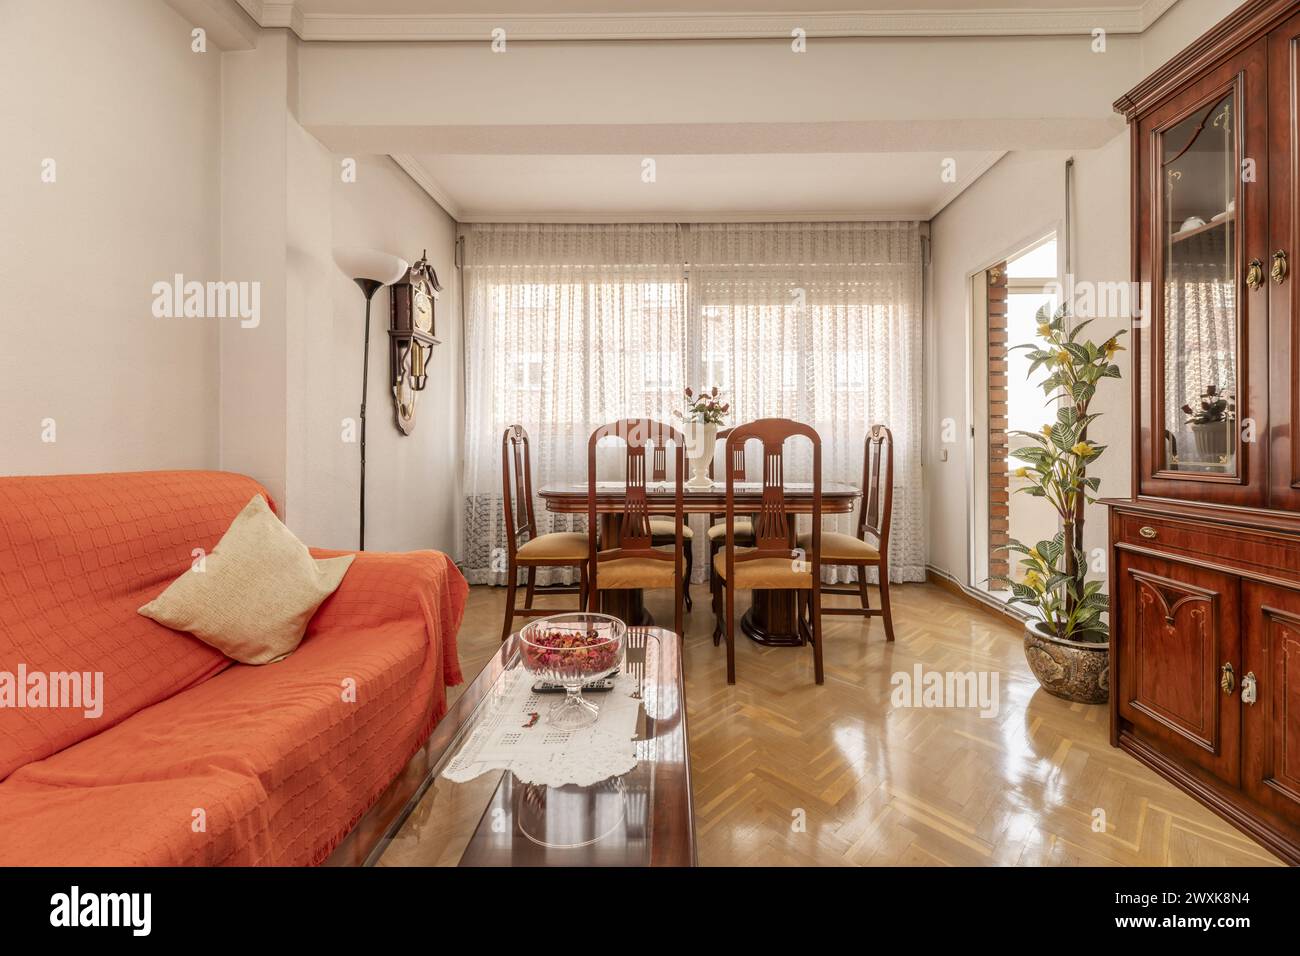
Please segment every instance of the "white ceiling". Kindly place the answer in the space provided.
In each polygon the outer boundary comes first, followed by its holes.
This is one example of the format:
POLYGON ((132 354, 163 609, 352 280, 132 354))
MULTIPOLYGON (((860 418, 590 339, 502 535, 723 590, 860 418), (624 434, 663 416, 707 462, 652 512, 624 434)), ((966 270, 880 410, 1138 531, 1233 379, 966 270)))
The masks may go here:
POLYGON ((439 154, 399 157, 399 162, 460 221, 722 221, 757 218, 807 220, 840 219, 928 220, 994 163, 1002 152, 960 152, 952 153, 838 153, 667 155, 654 157, 654 182, 642 182, 643 157, 632 155, 495 155, 439 154), (947 167, 955 174, 955 181, 944 181, 947 167))
POLYGON ((930 219, 1010 149, 1041 148, 1024 141, 1027 127, 1062 146, 1062 129, 1109 123, 1108 98, 1091 96, 1092 87, 1124 72, 1135 49, 1115 41, 1116 57, 1098 58, 1088 49, 1093 29, 1139 35, 1178 0, 237 0, 262 27, 287 27, 306 43, 301 61, 314 79, 302 84, 308 128, 334 151, 386 151, 458 221, 681 221, 788 219, 930 219), (795 25, 818 37, 899 38, 848 40, 815 48, 818 57, 774 59, 766 46, 742 41, 768 37, 787 45, 795 25), (454 94, 418 99, 395 117, 388 111, 396 90, 454 90, 454 94), (1047 104, 1023 86, 1053 87, 1052 71, 1073 79, 1047 104), (496 28, 507 31, 513 56, 497 59, 486 50, 496 28), (998 60, 967 83, 961 73, 981 61, 975 47, 998 60), (656 161, 656 182, 642 182, 642 160, 656 161), (724 65, 717 44, 653 41, 728 40, 724 65), (978 46, 1018 35, 1020 47, 978 46), (956 181, 943 178, 944 160, 955 160, 956 181), (855 42, 874 43, 865 59, 855 42), (972 105, 967 87, 985 90, 972 105))

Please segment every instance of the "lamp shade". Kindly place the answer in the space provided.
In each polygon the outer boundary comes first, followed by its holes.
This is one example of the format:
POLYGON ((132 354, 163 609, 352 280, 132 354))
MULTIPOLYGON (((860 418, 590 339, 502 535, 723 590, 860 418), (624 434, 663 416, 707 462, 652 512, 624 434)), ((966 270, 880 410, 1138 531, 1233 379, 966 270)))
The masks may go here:
POLYGON ((389 285, 399 280, 408 271, 408 263, 403 259, 379 250, 362 247, 336 247, 333 251, 334 260, 340 269, 350 278, 371 280, 382 285, 389 285))

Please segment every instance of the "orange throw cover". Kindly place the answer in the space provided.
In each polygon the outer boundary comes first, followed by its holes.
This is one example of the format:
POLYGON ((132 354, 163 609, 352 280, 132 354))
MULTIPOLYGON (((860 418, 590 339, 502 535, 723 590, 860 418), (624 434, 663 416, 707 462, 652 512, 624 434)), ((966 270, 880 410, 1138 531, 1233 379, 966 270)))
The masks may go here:
MULTIPOLYGON (((300 648, 282 662, 258 667, 236 664, 191 636, 170 630, 135 612, 192 564, 195 548, 210 550, 260 485, 245 476, 217 472, 147 473, 0 479, 0 684, 5 674, 102 673, 102 715, 87 718, 84 707, 0 707, 0 865, 314 864, 322 861, 402 769, 446 711, 445 687, 461 682, 455 647, 468 587, 450 559, 436 551, 359 554, 337 591, 316 611, 300 648)), ((319 558, 343 552, 312 551, 319 558)))

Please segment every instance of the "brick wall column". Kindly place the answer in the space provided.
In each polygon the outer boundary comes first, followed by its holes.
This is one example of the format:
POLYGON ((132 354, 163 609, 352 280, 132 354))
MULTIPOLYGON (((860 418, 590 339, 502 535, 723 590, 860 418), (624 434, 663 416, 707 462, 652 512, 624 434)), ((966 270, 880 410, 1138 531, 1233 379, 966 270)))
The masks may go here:
POLYGON ((1009 577, 1010 565, 1007 547, 1009 539, 1009 471, 1007 461, 1008 449, 1008 349, 1006 261, 989 268, 987 275, 988 411, 989 459, 988 463, 989 513, 988 541, 989 545, 988 563, 990 575, 1009 577))

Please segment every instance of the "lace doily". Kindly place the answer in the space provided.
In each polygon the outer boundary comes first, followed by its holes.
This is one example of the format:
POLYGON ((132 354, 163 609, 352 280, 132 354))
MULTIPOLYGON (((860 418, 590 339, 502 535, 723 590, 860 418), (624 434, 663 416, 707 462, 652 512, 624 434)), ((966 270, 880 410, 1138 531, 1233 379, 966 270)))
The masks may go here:
POLYGON ((571 784, 587 786, 633 770, 637 763, 634 738, 641 702, 632 696, 636 690, 636 680, 623 671, 614 678, 615 687, 607 692, 583 694, 600 708, 595 724, 578 731, 560 731, 548 725, 548 711, 561 697, 555 694, 535 694, 532 690, 533 678, 520 667, 506 672, 494 688, 483 718, 441 774, 449 780, 463 783, 492 770, 509 770, 522 782, 556 787, 571 784), (534 726, 527 726, 533 713, 541 714, 534 726))

